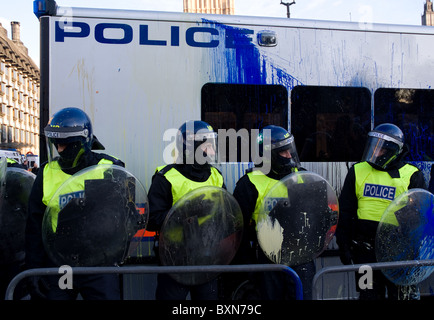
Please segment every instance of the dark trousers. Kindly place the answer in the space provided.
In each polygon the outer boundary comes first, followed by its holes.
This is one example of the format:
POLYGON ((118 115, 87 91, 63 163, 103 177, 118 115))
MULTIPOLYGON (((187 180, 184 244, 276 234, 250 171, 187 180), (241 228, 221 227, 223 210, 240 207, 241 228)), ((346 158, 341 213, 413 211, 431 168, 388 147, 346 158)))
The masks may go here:
POLYGON ((200 285, 188 286, 181 284, 174 279, 168 274, 161 273, 163 274, 158 274, 157 280, 156 299, 159 300, 185 300, 189 292, 192 300, 218 300, 218 289, 217 278, 211 281, 200 285))
MULTIPOLYGON (((23 270, 23 262, 17 261, 19 262, 15 262, 8 264, 0 264, 0 300, 4 299, 8 287, 12 279, 23 270)), ((17 286, 14 291, 14 299, 19 299, 23 298, 26 294, 24 286, 24 281, 21 281, 17 286)))
POLYGON ((81 295, 84 300, 120 300, 121 297, 120 292, 120 279, 118 274, 104 274, 102 275, 75 275, 73 279, 73 289, 60 289, 58 283, 60 277, 47 277, 47 281, 49 285, 49 290, 47 294, 47 300, 76 300, 79 294, 81 295))
MULTIPOLYGON (((264 272, 257 275, 259 289, 264 300, 294 300, 296 297, 296 287, 294 281, 291 276, 281 271, 277 272, 264 272)), ((303 289, 303 300, 312 300, 312 282, 316 271, 314 261, 307 262, 309 263, 291 267, 298 275, 301 281, 303 289)), ((258 263, 270 263, 270 261, 260 249, 258 252, 258 263)))
MULTIPOLYGON (((362 276, 357 272, 355 278, 356 280, 356 288, 359 293, 359 300, 397 300, 398 296, 398 287, 392 282, 385 277, 381 270, 373 270, 372 280, 373 280, 371 289, 360 289, 359 280, 362 276)), ((375 254, 375 250, 372 245, 368 246, 363 242, 359 242, 354 248, 352 255, 355 264, 364 264, 373 263, 377 262, 375 254)))

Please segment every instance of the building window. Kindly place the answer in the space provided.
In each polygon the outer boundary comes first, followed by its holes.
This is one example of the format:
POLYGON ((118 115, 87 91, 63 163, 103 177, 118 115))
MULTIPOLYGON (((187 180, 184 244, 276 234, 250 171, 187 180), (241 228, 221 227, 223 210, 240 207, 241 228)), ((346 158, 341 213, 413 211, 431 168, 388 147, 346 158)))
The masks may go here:
POLYGON ((13 139, 13 128, 12 126, 8 126, 8 130, 7 135, 8 143, 10 143, 14 142, 13 139))
POLYGON ((363 154, 367 134, 370 129, 371 105, 371 93, 367 88, 357 87, 304 86, 296 86, 291 92, 291 130, 295 138, 298 153, 301 161, 309 162, 324 161, 359 161, 363 154))
POLYGON ((409 152, 404 159, 408 161, 434 161, 434 90, 428 89, 404 89, 382 88, 377 90, 374 95, 374 102, 375 126, 384 123, 393 123, 400 127, 404 134, 406 142, 409 148, 409 152))
POLYGON ((0 113, 1 111, 0 116, 2 116, 3 117, 7 115, 7 109, 8 109, 5 103, 0 103, 0 109, 1 107, 0 113))
POLYGON ((3 124, 1 126, 1 143, 7 143, 8 141, 8 135, 7 126, 3 124))
MULTIPOLYGON (((285 87, 278 85, 256 85, 236 84, 208 83, 203 86, 201 93, 201 118, 212 126, 216 132, 220 129, 234 129, 237 133, 242 129, 246 129, 249 136, 249 141, 242 141, 242 137, 238 136, 236 162, 246 161, 243 151, 245 146, 249 146, 249 150, 248 155, 252 155, 251 148, 251 139, 252 129, 261 129, 266 126, 272 124, 281 126, 287 129, 288 123, 288 93, 285 87)), ((235 157, 233 153, 229 152, 230 143, 226 140, 226 157, 220 160, 224 162, 233 161, 235 157)), ((251 157, 248 161, 252 161, 251 157)))

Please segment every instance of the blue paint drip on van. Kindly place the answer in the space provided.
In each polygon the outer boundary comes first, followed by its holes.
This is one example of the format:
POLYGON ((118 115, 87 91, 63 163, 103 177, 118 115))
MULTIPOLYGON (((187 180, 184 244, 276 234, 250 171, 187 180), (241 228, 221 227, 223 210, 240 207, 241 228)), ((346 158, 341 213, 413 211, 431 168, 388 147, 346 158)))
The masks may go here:
POLYGON ((227 71, 222 78, 217 79, 218 82, 252 84, 280 84, 287 88, 288 92, 296 85, 303 85, 300 81, 286 72, 281 66, 277 65, 265 54, 261 52, 257 44, 255 44, 255 34, 251 34, 242 32, 246 30, 218 23, 214 21, 203 19, 203 23, 209 24, 220 31, 222 37, 221 41, 224 42, 228 34, 232 35, 237 34, 236 45, 232 48, 216 48, 216 54, 211 62, 216 73, 220 74, 219 68, 225 68, 227 71))

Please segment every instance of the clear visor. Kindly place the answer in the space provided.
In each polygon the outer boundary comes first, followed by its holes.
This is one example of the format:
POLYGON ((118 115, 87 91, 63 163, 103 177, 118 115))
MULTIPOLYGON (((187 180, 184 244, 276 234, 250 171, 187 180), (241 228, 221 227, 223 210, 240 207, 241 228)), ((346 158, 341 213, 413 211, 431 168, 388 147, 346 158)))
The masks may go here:
POLYGON ((84 154, 85 150, 83 142, 84 138, 80 137, 73 137, 66 139, 60 139, 46 138, 48 158, 49 165, 53 166, 53 168, 60 168, 53 163, 58 163, 62 169, 70 169, 76 167, 82 155, 84 154))
POLYGON ((81 127, 67 128, 54 128, 57 130, 52 130, 48 126, 44 131, 46 138, 48 157, 48 163, 54 167, 57 167, 52 164, 57 161, 62 169, 70 169, 76 167, 81 156, 85 151, 85 143, 89 138, 89 130, 81 127))
POLYGON ((300 167, 300 162, 295 143, 294 135, 293 137, 292 135, 286 139, 279 141, 275 143, 271 143, 270 145, 264 145, 264 149, 267 150, 275 151, 278 155, 284 158, 291 159, 291 162, 296 165, 294 166, 300 167))
POLYGON ((217 150, 218 136, 216 132, 210 132, 206 130, 201 131, 200 129, 196 134, 188 134, 185 141, 186 149, 186 160, 187 164, 191 164, 196 163, 202 165, 206 163, 211 164, 216 164, 218 161, 218 154, 217 150))
POLYGON ((396 139, 392 137, 374 132, 368 133, 368 140, 363 154, 362 161, 365 161, 384 169, 391 163, 392 163, 401 152, 402 151, 403 143, 396 139))

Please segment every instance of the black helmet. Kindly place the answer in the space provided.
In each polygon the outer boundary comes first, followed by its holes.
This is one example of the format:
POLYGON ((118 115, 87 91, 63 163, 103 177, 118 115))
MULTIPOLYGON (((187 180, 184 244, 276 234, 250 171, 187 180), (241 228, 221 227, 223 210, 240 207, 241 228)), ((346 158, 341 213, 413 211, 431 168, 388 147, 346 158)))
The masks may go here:
POLYGON ((188 164, 203 165, 216 162, 217 156, 217 134, 210 125, 206 122, 198 120, 191 120, 182 124, 178 131, 176 142, 176 145, 179 156, 177 162, 183 161, 181 163, 188 164), (197 152, 198 148, 200 152, 197 152))
POLYGON ((388 123, 383 123, 374 128, 375 129, 368 133, 368 137, 363 156, 361 161, 365 161, 377 168, 385 169, 391 165, 403 151, 404 143, 404 134, 398 126, 388 123))
POLYGON ((92 126, 90 119, 86 113, 82 110, 77 108, 64 108, 54 114, 45 128, 44 131, 47 141, 49 153, 49 161, 57 159, 56 153, 60 156, 59 163, 64 169, 71 168, 76 166, 82 154, 84 154, 90 151, 94 142, 92 126), (66 145, 66 147, 60 151, 58 146, 66 145))
POLYGON ((271 169, 275 174, 282 175, 286 175, 292 172, 293 168, 300 168, 300 163, 295 143, 294 136, 285 129, 279 126, 270 125, 265 127, 260 131, 258 139, 259 145, 259 153, 262 157, 266 156, 266 151, 269 150, 271 154, 271 169), (268 146, 264 141, 264 136, 268 134, 265 130, 269 130, 270 138, 271 140, 268 146), (289 150, 289 156, 282 156, 280 152, 289 150))

